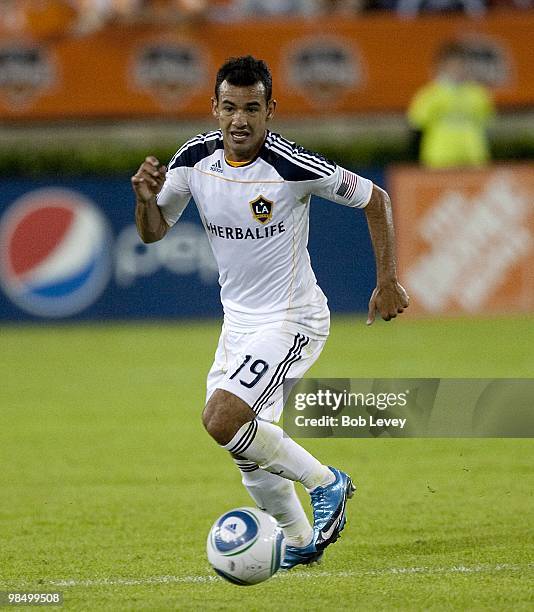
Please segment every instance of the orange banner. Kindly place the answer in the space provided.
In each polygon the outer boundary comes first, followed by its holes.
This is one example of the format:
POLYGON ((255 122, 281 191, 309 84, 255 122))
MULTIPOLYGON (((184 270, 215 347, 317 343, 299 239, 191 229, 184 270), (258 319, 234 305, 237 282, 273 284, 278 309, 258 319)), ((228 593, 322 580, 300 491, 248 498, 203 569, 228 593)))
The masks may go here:
POLYGON ((0 119, 126 118, 147 117, 183 118, 202 117, 207 114, 216 70, 228 56, 251 53, 266 60, 272 68, 280 116, 305 116, 405 110, 415 91, 431 77, 433 59, 444 43, 460 39, 471 45, 476 69, 482 78, 491 83, 500 107, 534 105, 533 47, 531 38, 534 31, 534 11, 489 14, 484 20, 461 17, 422 17, 412 21, 398 19, 393 16, 366 16, 351 20, 295 20, 221 25, 213 24, 187 28, 151 29, 140 27, 109 29, 88 37, 16 39, 0 32, 0 119))
POLYGON ((398 167, 391 171, 388 184, 394 205, 401 278, 413 300, 409 310, 413 314, 472 314, 530 312, 534 310, 534 164, 517 165, 498 165, 490 169, 429 171, 413 167, 398 167))

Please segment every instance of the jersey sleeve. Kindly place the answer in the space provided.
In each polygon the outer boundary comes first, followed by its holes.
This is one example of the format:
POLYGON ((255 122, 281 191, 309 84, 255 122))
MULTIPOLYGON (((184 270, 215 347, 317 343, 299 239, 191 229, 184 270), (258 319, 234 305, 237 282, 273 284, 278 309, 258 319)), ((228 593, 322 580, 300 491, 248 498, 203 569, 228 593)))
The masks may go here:
POLYGON ((168 225, 172 227, 179 219, 191 198, 191 194, 189 186, 189 168, 183 166, 171 169, 167 172, 165 182, 162 189, 157 197, 157 203, 161 210, 164 218, 168 225))
POLYGON ((334 162, 315 152, 309 150, 270 131, 265 142, 265 150, 261 156, 271 165, 285 181, 299 201, 304 202, 309 200, 309 196, 313 194, 346 206, 364 208, 370 199, 373 186, 372 182, 339 166, 334 162))
POLYGON ((300 197, 313 194, 346 206, 356 208, 364 208, 368 203, 370 199, 373 186, 372 181, 363 177, 340 166, 336 165, 335 170, 328 175, 328 176, 309 181, 303 181, 293 186, 300 197))

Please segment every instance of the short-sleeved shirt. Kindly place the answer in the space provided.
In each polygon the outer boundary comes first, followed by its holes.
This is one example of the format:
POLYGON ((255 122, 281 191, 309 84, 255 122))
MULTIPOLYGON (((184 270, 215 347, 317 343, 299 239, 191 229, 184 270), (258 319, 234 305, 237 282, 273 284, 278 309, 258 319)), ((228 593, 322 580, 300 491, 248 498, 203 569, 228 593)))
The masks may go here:
POLYGON ((437 80, 422 88, 416 95, 410 105, 408 118, 413 128, 423 131, 420 156, 421 162, 430 167, 441 168, 460 166, 479 166, 485 164, 490 158, 489 144, 486 133, 487 126, 494 113, 492 101, 486 89, 480 85, 471 82, 455 83, 442 80, 437 80))
POLYGON ((325 296, 317 284, 307 249, 310 201, 312 193, 349 207, 364 208, 369 201, 373 185, 370 181, 269 131, 256 158, 237 167, 225 159, 222 134, 219 130, 199 135, 186 142, 176 153, 169 164, 166 180, 157 200, 166 221, 170 227, 177 222, 191 197, 195 201, 218 266, 225 328, 239 332, 253 332, 266 325, 280 325, 290 329, 305 330, 310 337, 319 338, 327 336, 329 328, 329 313, 325 296))

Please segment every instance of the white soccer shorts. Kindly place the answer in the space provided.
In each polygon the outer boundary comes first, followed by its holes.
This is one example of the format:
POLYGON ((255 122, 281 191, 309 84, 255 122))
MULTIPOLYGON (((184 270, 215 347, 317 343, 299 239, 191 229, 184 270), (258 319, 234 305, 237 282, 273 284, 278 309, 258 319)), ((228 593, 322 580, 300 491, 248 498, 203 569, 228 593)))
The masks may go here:
POLYGON ((274 327, 268 327, 254 333, 239 333, 225 330, 223 326, 213 364, 207 376, 207 401, 216 389, 224 389, 236 395, 246 402, 261 419, 272 422, 279 421, 283 408, 283 383, 286 378, 301 378, 319 356, 325 344, 325 339, 319 340, 310 338, 303 332, 294 332, 274 327))

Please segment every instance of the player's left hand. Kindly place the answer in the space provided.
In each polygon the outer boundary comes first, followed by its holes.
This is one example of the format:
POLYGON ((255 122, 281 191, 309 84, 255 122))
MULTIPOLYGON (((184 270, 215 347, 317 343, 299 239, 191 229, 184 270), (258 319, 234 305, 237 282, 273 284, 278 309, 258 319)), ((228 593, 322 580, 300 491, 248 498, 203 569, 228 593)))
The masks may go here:
POLYGON ((377 311, 386 322, 400 314, 409 306, 409 298, 404 288, 396 280, 386 284, 377 286, 372 293, 369 303, 369 308, 368 312, 367 325, 371 325, 374 322, 377 311))

